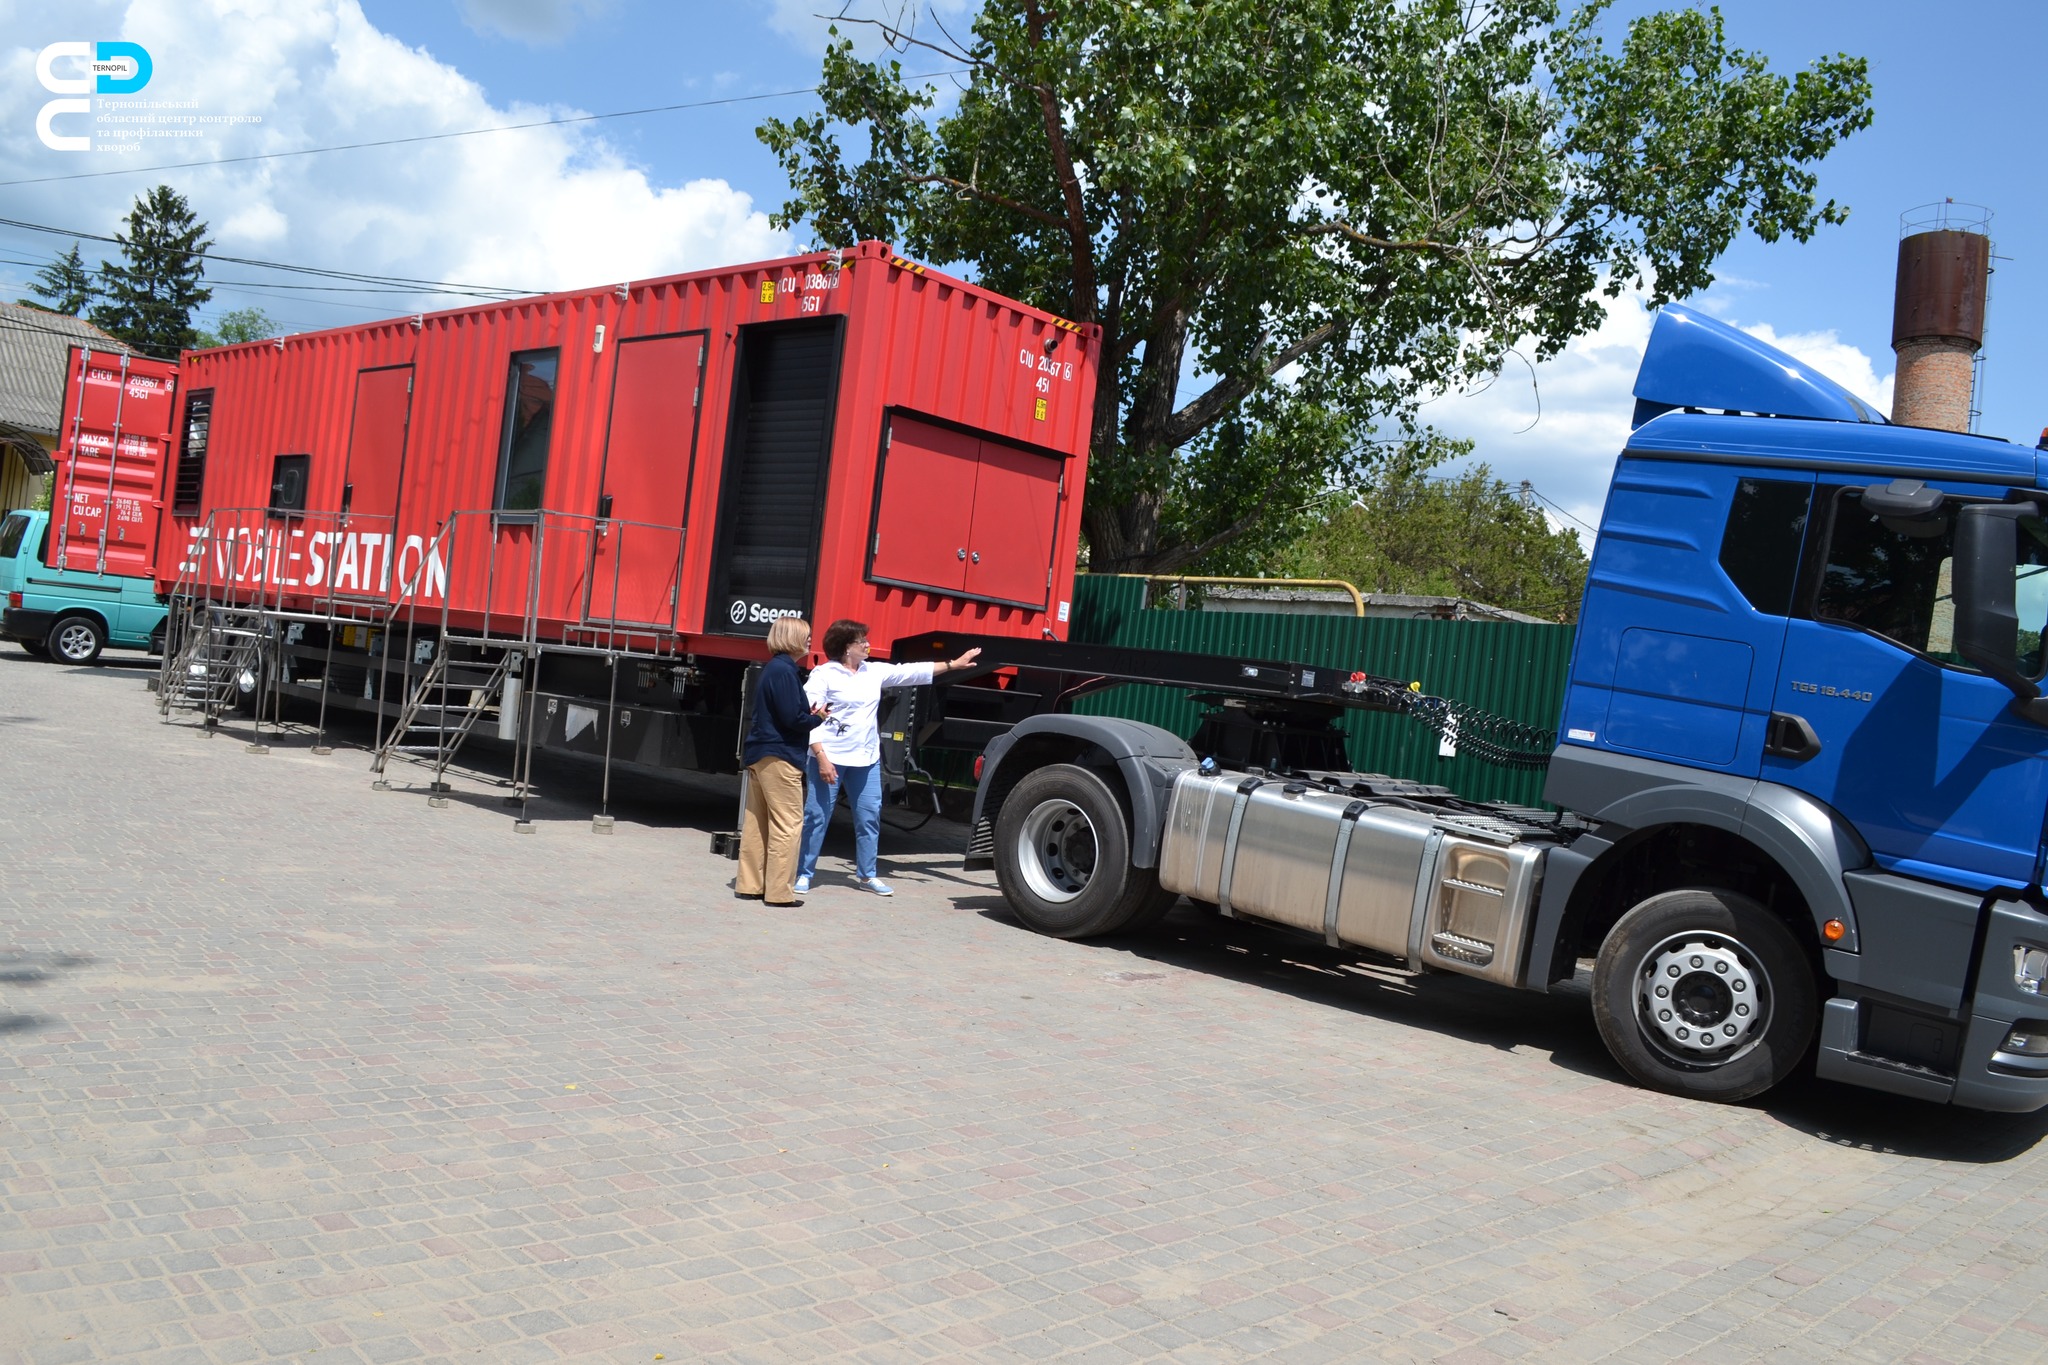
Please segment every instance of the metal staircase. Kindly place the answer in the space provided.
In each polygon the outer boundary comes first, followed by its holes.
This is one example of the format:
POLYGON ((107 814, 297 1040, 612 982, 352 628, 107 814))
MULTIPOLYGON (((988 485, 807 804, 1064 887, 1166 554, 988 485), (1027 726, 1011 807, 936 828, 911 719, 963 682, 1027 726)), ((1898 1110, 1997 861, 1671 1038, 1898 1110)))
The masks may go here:
POLYGON ((525 650, 517 648, 499 648, 496 659, 471 662, 454 660, 447 637, 440 638, 428 670, 410 692, 392 728, 380 742, 371 766, 381 778, 393 754, 434 755, 432 792, 445 792, 444 773, 481 718, 500 715, 507 679, 522 671, 525 650))
POLYGON ((208 726, 217 723, 222 714, 234 707, 243 691, 243 675, 260 676, 267 625, 260 609, 210 603, 193 603, 174 632, 176 644, 167 648, 159 685, 158 711, 167 717, 173 709, 197 711, 208 726))

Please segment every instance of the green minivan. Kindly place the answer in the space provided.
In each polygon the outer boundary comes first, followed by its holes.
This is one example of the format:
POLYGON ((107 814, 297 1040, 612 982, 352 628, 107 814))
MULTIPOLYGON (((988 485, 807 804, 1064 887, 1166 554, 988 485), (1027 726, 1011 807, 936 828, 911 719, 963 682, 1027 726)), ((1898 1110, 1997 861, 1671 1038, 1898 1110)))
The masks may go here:
POLYGON ((13 640, 31 654, 75 665, 92 665, 107 646, 161 652, 168 609, 157 599, 154 579, 49 568, 50 516, 42 510, 13 510, 0 517, 0 639, 13 640))

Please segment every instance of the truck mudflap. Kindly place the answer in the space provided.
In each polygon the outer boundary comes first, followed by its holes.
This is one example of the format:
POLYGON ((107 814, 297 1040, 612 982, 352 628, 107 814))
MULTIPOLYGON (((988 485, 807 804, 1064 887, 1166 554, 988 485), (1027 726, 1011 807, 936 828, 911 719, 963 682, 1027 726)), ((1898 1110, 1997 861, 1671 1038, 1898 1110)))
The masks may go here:
POLYGON ((1989 907, 1975 973, 1976 991, 1948 1020, 1902 1012, 1883 1000, 1843 997, 1826 1002, 1816 1072, 1820 1077, 1892 1093, 1988 1111, 2031 1112, 2048 1106, 2048 974, 2048 915, 2024 902, 2000 900, 1989 907))

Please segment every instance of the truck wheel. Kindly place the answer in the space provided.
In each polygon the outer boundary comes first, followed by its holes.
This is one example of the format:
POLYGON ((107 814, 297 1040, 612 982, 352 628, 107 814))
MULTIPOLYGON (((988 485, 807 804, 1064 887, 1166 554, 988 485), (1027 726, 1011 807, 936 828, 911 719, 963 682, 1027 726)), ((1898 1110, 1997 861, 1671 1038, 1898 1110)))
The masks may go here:
POLYGON ((160 622, 149 638, 147 652, 155 657, 164 655, 167 635, 167 625, 160 622))
POLYGON ((65 663, 82 666, 92 665, 100 657, 105 641, 104 631, 91 618, 75 615, 60 619, 51 630, 45 644, 53 658, 65 663))
POLYGON ((1019 781, 1002 805, 996 828, 995 861, 999 884, 1021 920, 1035 931, 1059 938, 1082 938, 1112 932, 1130 919, 1143 896, 1130 895, 1134 871, 1129 862, 1128 822, 1120 802, 1102 778, 1076 765, 1060 764, 1038 769, 1019 781))
POLYGON ((1782 1081, 1804 1058, 1817 1021, 1816 988, 1811 970, 1791 931, 1753 900, 1726 890, 1692 889, 1664 893, 1647 899, 1626 913, 1607 935, 1595 964, 1592 998, 1598 1028, 1611 1054, 1644 1086, 1684 1096, 1719 1102, 1739 1102, 1763 1093, 1782 1081))

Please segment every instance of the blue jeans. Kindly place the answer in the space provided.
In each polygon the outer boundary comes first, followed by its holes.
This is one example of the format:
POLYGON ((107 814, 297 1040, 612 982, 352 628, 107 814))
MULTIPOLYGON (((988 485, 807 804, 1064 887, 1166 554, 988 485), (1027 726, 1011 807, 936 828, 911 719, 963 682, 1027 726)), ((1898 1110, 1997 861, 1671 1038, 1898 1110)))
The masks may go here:
POLYGON ((820 778, 815 754, 806 757, 805 807, 798 877, 809 879, 815 875, 816 865, 839 791, 843 787, 855 821, 855 867, 860 878, 875 878, 881 808, 882 784, 879 764, 859 766, 835 765, 838 781, 829 785, 820 778))

